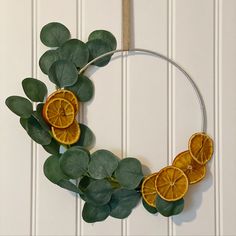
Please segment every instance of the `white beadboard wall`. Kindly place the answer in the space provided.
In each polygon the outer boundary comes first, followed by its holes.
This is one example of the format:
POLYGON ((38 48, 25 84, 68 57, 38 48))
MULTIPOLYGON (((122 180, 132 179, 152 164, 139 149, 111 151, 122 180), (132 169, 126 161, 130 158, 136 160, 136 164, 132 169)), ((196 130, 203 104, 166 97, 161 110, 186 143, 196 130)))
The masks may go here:
MULTIPOLYGON (((118 47, 121 47, 122 0, 0 0, 0 92, 0 230, 0 236, 58 236, 120 235, 127 236, 136 235, 189 236, 214 235, 218 236, 236 235, 236 184, 236 159, 235 155, 236 135, 236 76, 236 0, 132 0, 132 18, 133 46, 157 51, 175 60, 191 74, 202 92, 207 107, 208 123, 208 132, 215 141, 215 155, 208 167, 208 173, 203 182, 191 187, 186 199, 185 210, 181 215, 170 218, 148 214, 140 204, 125 221, 109 218, 104 223, 86 224, 81 218, 82 201, 75 195, 51 184, 43 175, 42 166, 48 155, 44 150, 29 139, 19 124, 19 119, 4 106, 6 97, 13 94, 23 94, 21 83, 22 79, 32 76, 44 81, 53 92, 53 87, 38 66, 39 57, 47 49, 39 41, 40 30, 44 24, 53 21, 60 21, 69 28, 73 36, 86 41, 90 32, 96 29, 108 29, 118 38, 118 47)), ((112 151, 121 157, 132 156, 139 158, 146 167, 145 173, 157 171, 172 161, 176 154, 187 148, 188 139, 192 133, 201 130, 201 116, 198 102, 192 89, 183 75, 170 65, 152 56, 130 53, 130 55, 116 58, 106 67, 94 70, 89 73, 95 85, 96 93, 93 101, 83 107, 81 119, 93 129, 96 135, 96 149, 104 148, 112 151)))

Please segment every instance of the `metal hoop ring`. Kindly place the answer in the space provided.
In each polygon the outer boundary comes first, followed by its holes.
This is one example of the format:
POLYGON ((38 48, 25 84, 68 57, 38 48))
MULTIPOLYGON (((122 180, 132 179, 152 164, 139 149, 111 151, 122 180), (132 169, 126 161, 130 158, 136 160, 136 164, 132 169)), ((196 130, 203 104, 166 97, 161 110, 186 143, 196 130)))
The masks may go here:
POLYGON ((198 87, 194 81, 188 73, 178 64, 173 60, 157 52, 145 49, 136 48, 134 49, 124 50, 120 49, 108 52, 101 55, 92 60, 82 68, 79 72, 79 74, 81 74, 92 64, 100 59, 101 59, 109 55, 122 52, 142 52, 150 54, 155 56, 170 63, 174 66, 180 71, 181 71, 188 80, 193 88, 197 96, 199 102, 200 108, 202 115, 202 132, 206 132, 207 130, 207 119, 206 108, 204 100, 202 95, 198 87))

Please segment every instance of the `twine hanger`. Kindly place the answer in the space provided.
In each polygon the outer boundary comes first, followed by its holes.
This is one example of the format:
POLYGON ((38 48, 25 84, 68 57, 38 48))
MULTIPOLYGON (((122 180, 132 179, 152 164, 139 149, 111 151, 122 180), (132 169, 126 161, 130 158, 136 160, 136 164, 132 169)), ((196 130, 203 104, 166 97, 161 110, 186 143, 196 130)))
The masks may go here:
POLYGON ((123 50, 128 51, 129 51, 130 47, 130 36, 131 38, 130 32, 131 34, 130 27, 130 0, 122 0, 122 27, 123 35, 122 44, 123 50))

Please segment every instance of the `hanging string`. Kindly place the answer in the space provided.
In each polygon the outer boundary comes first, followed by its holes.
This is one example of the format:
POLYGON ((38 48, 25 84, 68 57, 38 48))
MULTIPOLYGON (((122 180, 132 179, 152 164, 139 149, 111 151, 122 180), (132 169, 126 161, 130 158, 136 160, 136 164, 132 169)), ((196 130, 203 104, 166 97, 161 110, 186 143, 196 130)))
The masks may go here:
POLYGON ((122 46, 123 50, 128 51, 130 48, 130 0, 122 0, 122 33, 123 37, 122 44, 123 44, 122 46))

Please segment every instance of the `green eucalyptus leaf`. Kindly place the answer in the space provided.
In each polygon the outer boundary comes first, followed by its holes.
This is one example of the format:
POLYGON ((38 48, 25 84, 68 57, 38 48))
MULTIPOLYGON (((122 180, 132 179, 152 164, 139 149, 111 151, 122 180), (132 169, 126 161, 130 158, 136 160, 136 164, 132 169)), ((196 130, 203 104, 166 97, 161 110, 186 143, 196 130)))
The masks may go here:
POLYGON ((144 199, 142 199, 142 203, 144 207, 148 212, 152 214, 156 214, 158 212, 156 208, 151 206, 146 203, 144 199))
POLYGON ((63 188, 76 193, 81 193, 78 187, 70 181, 66 179, 62 179, 56 184, 63 188))
POLYGON ((76 83, 78 74, 77 70, 75 66, 72 62, 65 60, 59 60, 55 62, 54 62, 50 68, 49 73, 49 77, 50 81, 57 85, 60 88, 71 86, 76 83))
POLYGON ((59 156, 53 155, 52 154, 45 162, 43 168, 45 176, 52 182, 56 184, 57 184, 63 179, 68 179, 68 177, 64 174, 60 168, 59 161, 59 156))
POLYGON ((77 39, 71 39, 63 44, 60 49, 60 55, 62 59, 65 59, 74 63, 76 66, 77 67, 81 68, 87 64, 89 59, 89 51, 86 44, 81 41, 77 39))
POLYGON ((79 126, 80 124, 80 137, 77 143, 76 143, 72 146, 78 146, 83 147, 87 149, 91 149, 89 148, 93 147, 95 140, 95 136, 91 129, 85 125, 80 123, 79 126))
POLYGON ((163 215, 164 216, 168 217, 174 215, 180 214, 183 210, 184 208, 184 200, 183 198, 179 200, 171 202, 163 199, 159 196, 158 196, 156 200, 156 207, 159 213, 163 215))
POLYGON ((81 102, 85 102, 90 101, 94 94, 94 86, 92 81, 87 77, 83 75, 79 75, 76 83, 73 85, 66 88, 74 92, 77 96, 81 102))
POLYGON ((44 74, 48 74, 49 72, 49 70, 53 63, 60 59, 60 55, 58 51, 59 50, 49 50, 45 52, 41 57, 39 61, 39 65, 41 70, 44 74))
POLYGON ((109 45, 113 49, 111 50, 115 50, 117 46, 117 42, 116 39, 112 33, 108 31, 104 30, 96 30, 92 32, 89 36, 88 40, 91 41, 89 40, 99 39, 103 41, 109 45))
POLYGON ((27 78, 22 81, 22 86, 24 91, 26 95, 31 101, 36 102, 43 102, 45 97, 47 96, 47 88, 45 84, 41 81, 33 78, 27 78))
POLYGON ((33 106, 31 102, 27 99, 23 97, 19 96, 11 96, 6 99, 5 103, 10 110, 17 115, 23 118, 29 118, 33 112, 33 106))
POLYGON ((125 158, 120 161, 117 169, 115 172, 115 176, 116 178, 123 187, 129 189, 135 189, 140 183, 143 178, 142 167, 140 162, 135 158, 125 158))
POLYGON ((95 181, 96 181, 96 180, 88 176, 84 176, 80 179, 78 187, 81 193, 80 194, 81 198, 85 201, 88 201, 88 199, 87 199, 85 194, 84 193, 87 188, 89 185, 91 183, 95 181))
POLYGON ((31 117, 27 119, 23 118, 20 119, 20 122, 22 126, 27 132, 30 137, 36 142, 42 145, 47 145, 51 143, 52 138, 49 132, 45 131, 37 120, 32 115, 31 117))
POLYGON ((41 146, 45 149, 44 150, 51 154, 55 155, 59 155, 60 145, 56 140, 52 138, 51 142, 49 142, 51 143, 47 145, 43 145, 41 146))
POLYGON ((89 203, 96 205, 104 205, 108 203, 110 201, 113 190, 111 184, 105 179, 101 179, 103 180, 96 180, 90 183, 84 192, 89 203))
POLYGON ((51 130, 49 126, 44 119, 42 115, 44 103, 39 103, 37 106, 36 111, 34 111, 32 115, 35 117, 40 124, 44 130, 49 131, 51 130))
POLYGON ((58 47, 60 46, 70 38, 70 33, 68 29, 63 24, 56 22, 52 22, 47 24, 42 28, 42 29, 40 33, 40 38, 42 43, 47 46, 50 47, 58 47))
POLYGON ((110 207, 107 205, 99 206, 95 206, 86 202, 83 207, 82 214, 83 219, 88 223, 92 223, 102 221, 106 219, 109 216, 110 212, 110 207))
POLYGON ((60 165, 63 172, 68 176, 73 179, 76 179, 80 177, 84 174, 86 173, 89 161, 89 156, 87 152, 82 149, 80 149, 76 147, 73 147, 69 149, 64 153, 63 153, 60 159, 60 165))
POLYGON ((123 219, 127 217, 131 213, 133 208, 136 207, 141 197, 141 196, 138 192, 134 190, 122 189, 118 189, 117 191, 116 189, 112 195, 111 200, 109 203, 111 210, 110 216, 120 219, 123 219))
MULTIPOLYGON (((95 40, 91 40, 86 43, 89 50, 89 56, 90 54, 89 61, 90 61, 94 59, 99 56, 111 51, 113 51, 112 50, 111 46, 102 40, 100 39, 93 39, 95 40)), ((102 58, 92 64, 100 67, 102 67, 108 64, 112 56, 113 55, 109 55, 102 58)))
POLYGON ((118 159, 112 152, 105 150, 98 150, 91 155, 91 160, 89 164, 88 171, 91 177, 95 179, 103 179, 103 178, 112 176, 113 173, 116 169, 118 165, 118 159))

